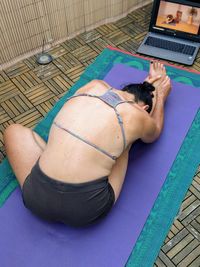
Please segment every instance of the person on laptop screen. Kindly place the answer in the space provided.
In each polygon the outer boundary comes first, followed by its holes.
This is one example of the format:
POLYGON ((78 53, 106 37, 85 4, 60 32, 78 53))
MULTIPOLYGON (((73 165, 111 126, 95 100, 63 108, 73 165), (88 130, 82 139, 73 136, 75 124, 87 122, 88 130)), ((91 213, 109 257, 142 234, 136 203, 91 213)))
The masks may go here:
POLYGON ((161 1, 159 7, 158 14, 156 22, 156 26, 159 27, 167 28, 172 29, 178 31, 185 32, 193 34, 198 34, 199 32, 200 18, 200 8, 188 6, 186 5, 174 3, 167 1, 161 1))

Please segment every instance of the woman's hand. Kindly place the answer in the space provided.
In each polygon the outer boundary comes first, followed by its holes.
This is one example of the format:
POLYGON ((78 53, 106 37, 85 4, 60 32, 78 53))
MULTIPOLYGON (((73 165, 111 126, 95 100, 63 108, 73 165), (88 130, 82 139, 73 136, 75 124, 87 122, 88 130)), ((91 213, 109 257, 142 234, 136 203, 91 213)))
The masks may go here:
POLYGON ((163 64, 157 61, 152 61, 150 65, 149 74, 147 78, 146 77, 146 81, 150 83, 155 87, 159 86, 159 84, 163 81, 166 76, 166 70, 163 64), (155 77, 155 81, 154 79, 155 77), (158 78, 159 77, 161 78, 158 78))

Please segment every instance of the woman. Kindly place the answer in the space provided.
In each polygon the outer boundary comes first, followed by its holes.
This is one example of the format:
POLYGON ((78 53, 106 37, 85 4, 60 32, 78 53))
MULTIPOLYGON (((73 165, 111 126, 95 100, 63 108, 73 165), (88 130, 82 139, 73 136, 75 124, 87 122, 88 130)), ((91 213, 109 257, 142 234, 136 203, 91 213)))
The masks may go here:
POLYGON ((170 79, 166 75, 164 66, 157 61, 151 63, 149 75, 143 84, 125 86, 122 91, 112 88, 105 82, 96 80, 92 81, 78 90, 76 94, 68 100, 57 115, 51 127, 47 144, 34 132, 18 124, 10 125, 6 130, 4 134, 5 147, 9 161, 22 189, 23 200, 26 207, 43 219, 60 222, 74 226, 85 226, 95 222, 107 215, 119 196, 125 177, 128 160, 128 155, 131 145, 138 139, 148 142, 152 142, 158 138, 163 127, 164 103, 170 91, 170 79))

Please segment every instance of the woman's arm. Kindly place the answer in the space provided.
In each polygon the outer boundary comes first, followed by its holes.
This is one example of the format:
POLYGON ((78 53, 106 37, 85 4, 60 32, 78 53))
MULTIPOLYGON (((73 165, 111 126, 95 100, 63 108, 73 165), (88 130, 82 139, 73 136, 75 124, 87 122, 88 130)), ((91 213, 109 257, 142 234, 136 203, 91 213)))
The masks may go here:
POLYGON ((160 135, 162 131, 164 122, 164 105, 169 94, 171 90, 171 84, 170 80, 168 76, 166 76, 159 86, 156 89, 157 94, 156 97, 156 103, 153 111, 151 115, 145 118, 143 135, 141 138, 143 142, 149 143, 155 141, 160 135))

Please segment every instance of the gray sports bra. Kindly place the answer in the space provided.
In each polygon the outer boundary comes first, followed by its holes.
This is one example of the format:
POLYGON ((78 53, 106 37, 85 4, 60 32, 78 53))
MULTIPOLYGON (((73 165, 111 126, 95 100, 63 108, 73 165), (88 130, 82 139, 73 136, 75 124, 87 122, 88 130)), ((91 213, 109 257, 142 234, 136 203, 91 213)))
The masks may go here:
MULTIPOLYGON (((76 95, 75 95, 67 99, 68 101, 73 98, 78 97, 84 96, 97 98, 98 99, 102 101, 109 106, 114 109, 116 115, 120 126, 123 140, 123 151, 125 150, 126 146, 126 139, 125 134, 122 117, 121 116, 117 110, 116 108, 119 104, 126 103, 134 103, 134 101, 123 101, 119 96, 119 95, 112 91, 112 88, 111 88, 107 91, 103 94, 104 95, 98 96, 84 93, 76 95)), ((115 160, 118 158, 117 157, 112 155, 108 152, 85 139, 71 131, 63 127, 58 123, 54 121, 53 124, 59 128, 67 132, 73 136, 77 138, 87 144, 93 147, 104 154, 109 157, 113 160, 115 160)))

